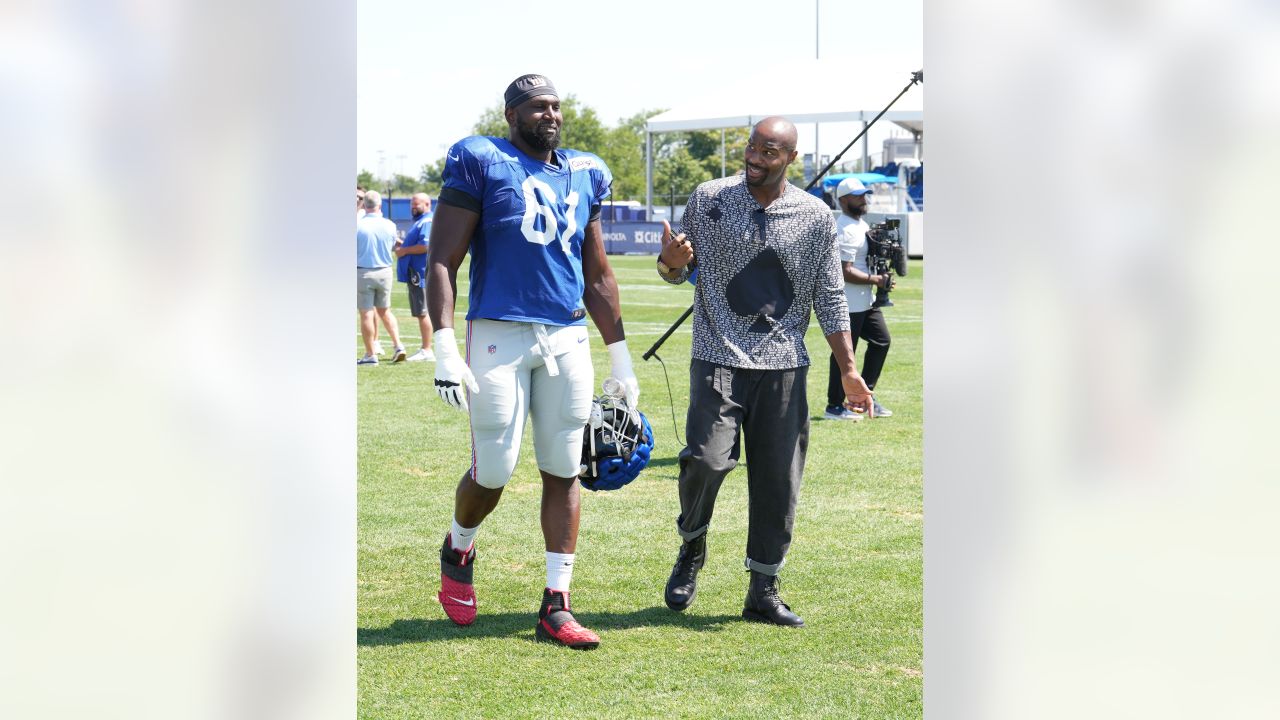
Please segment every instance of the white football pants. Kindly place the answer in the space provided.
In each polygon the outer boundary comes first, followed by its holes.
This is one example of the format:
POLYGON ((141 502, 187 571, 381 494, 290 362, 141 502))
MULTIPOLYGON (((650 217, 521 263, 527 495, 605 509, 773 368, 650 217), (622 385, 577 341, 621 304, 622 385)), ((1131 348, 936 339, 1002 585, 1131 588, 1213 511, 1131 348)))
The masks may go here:
POLYGON ((583 433, 593 400, 594 376, 586 325, 559 327, 523 322, 476 320, 468 322, 466 358, 479 386, 479 392, 469 394, 472 441, 472 476, 479 485, 495 490, 509 482, 518 458, 526 417, 531 414, 536 458, 539 469, 556 477, 573 478, 579 474, 583 433))

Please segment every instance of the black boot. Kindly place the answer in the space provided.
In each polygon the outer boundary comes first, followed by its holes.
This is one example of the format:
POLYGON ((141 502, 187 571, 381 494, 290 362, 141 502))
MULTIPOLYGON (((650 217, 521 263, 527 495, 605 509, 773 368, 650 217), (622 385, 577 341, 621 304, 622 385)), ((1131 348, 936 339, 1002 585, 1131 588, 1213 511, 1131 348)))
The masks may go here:
POLYGON ((704 566, 706 558, 706 533, 695 539, 684 542, 679 550, 679 554, 665 589, 664 598, 668 608, 679 612, 687 608, 693 601, 696 594, 696 580, 698 571, 704 566))
POLYGON ((764 574, 753 570, 750 574, 750 582, 744 605, 743 616, 747 620, 791 627, 804 627, 804 620, 791 611, 788 605, 782 602, 778 593, 778 580, 776 576, 764 574))

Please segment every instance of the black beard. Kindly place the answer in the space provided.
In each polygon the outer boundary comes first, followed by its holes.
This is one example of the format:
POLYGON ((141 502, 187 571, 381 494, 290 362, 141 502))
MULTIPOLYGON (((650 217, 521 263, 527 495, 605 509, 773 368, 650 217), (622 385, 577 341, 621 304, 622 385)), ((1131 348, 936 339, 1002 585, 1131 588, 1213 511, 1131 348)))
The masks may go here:
POLYGON ((560 132, 558 128, 553 136, 547 138, 538 133, 536 125, 527 125, 522 121, 517 118, 517 131, 521 138, 534 149, 541 152, 548 152, 553 151, 559 147, 560 141, 560 132))
POLYGON ((412 216, 415 220, 425 215, 425 212, 419 212, 411 211, 412 216))
POLYGON ((841 203, 841 208, 844 213, 856 220, 862 218, 867 212, 867 206, 865 205, 855 208, 850 208, 841 203))

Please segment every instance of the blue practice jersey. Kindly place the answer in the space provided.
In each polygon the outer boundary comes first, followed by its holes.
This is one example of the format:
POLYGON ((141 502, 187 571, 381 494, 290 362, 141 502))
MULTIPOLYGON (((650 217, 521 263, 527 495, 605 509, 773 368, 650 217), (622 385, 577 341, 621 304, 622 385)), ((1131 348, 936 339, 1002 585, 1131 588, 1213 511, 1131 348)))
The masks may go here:
POLYGON ((462 193, 474 203, 470 208, 481 215, 470 245, 471 258, 468 320, 480 318, 532 322, 558 326, 584 324, 582 250, 586 227, 592 210, 608 196, 612 178, 606 164, 594 154, 564 149, 555 150, 555 166, 527 157, 506 139, 475 136, 463 139, 448 150, 444 171, 442 201, 456 205, 459 198, 450 199, 450 190, 462 193))
MULTIPOLYGON (((408 248, 419 245, 429 245, 429 239, 432 223, 433 213, 428 212, 416 220, 405 234, 402 247, 408 248)), ((427 254, 408 254, 397 258, 397 280, 406 283, 410 282, 410 268, 416 269, 419 278, 426 277, 427 254)))

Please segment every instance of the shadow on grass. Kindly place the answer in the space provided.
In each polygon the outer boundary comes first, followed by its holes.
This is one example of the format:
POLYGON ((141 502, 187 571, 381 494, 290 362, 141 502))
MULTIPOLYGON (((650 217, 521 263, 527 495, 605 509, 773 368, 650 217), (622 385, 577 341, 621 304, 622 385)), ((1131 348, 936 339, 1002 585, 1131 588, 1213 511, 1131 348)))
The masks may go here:
MULTIPOLYGON (((651 458, 645 469, 651 468, 672 467, 679 468, 679 456, 673 456, 671 457, 661 457, 651 458)), ((737 468, 745 468, 747 464, 745 457, 740 457, 737 462, 737 468)))
POLYGON ((661 467, 669 467, 674 466, 678 467, 679 458, 675 456, 670 457, 652 457, 646 467, 648 468, 661 467))
MULTIPOLYGON (((438 641, 450 641, 467 638, 515 637, 525 635, 533 640, 536 612, 480 614, 475 624, 461 628, 446 618, 397 620, 386 628, 357 628, 358 646, 379 646, 438 641)), ((742 622, 740 615, 717 615, 705 616, 676 613, 664 607, 653 607, 628 613, 574 613, 584 626, 597 632, 638 627, 673 626, 695 631, 721 631, 725 623, 742 622)))
POLYGON ((836 425, 843 424, 854 425, 869 421, 867 417, 862 417, 861 420, 835 420, 825 417, 825 409, 822 413, 811 416, 810 421, 816 423, 821 423, 827 425, 836 425))

